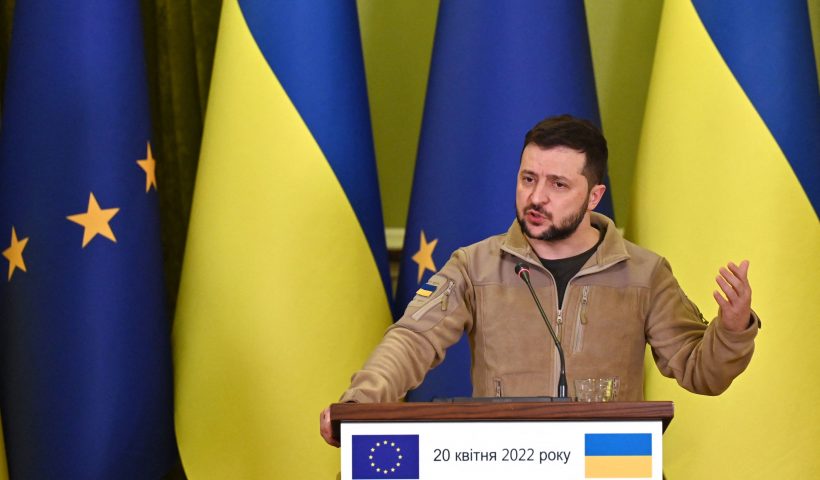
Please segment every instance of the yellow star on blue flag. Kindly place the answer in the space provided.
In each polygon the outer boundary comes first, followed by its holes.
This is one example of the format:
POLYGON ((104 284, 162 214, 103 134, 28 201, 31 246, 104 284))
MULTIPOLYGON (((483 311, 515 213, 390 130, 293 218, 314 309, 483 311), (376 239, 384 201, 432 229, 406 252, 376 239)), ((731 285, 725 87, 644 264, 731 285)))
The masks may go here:
POLYGON ((9 261, 8 277, 8 281, 11 281, 14 271, 18 268, 24 272, 26 271, 26 266, 23 257, 23 252, 29 240, 29 238, 18 239, 14 226, 12 227, 11 238, 11 243, 9 247, 2 252, 3 256, 9 261))
POLYGON ((432 272, 436 272, 436 267, 433 258, 433 252, 438 242, 437 238, 428 243, 424 232, 422 229, 420 236, 420 246, 418 251, 412 256, 412 260, 418 265, 418 270, 417 283, 421 283, 425 271, 428 270, 432 272))

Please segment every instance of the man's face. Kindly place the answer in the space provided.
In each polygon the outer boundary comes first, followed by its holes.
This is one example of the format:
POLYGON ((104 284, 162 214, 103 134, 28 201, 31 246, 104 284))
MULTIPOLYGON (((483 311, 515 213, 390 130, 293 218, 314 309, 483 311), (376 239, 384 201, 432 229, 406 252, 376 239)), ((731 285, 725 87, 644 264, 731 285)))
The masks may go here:
POLYGON ((562 240, 571 236, 585 218, 588 209, 591 209, 588 181, 581 173, 585 165, 586 155, 566 147, 556 147, 545 149, 531 143, 524 149, 518 176, 516 194, 516 216, 524 234, 532 239, 548 241, 562 240))

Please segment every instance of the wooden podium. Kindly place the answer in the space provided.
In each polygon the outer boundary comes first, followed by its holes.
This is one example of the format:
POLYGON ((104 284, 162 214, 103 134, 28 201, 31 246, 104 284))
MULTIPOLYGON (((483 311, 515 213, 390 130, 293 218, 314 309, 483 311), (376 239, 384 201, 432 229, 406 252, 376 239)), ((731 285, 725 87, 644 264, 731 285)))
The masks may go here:
POLYGON ((332 404, 330 411, 335 437, 341 441, 341 479, 398 478, 402 479, 505 478, 525 479, 532 478, 568 479, 605 478, 662 479, 662 434, 673 417, 673 402, 617 402, 595 403, 561 402, 519 402, 513 400, 503 402, 347 404, 332 404))

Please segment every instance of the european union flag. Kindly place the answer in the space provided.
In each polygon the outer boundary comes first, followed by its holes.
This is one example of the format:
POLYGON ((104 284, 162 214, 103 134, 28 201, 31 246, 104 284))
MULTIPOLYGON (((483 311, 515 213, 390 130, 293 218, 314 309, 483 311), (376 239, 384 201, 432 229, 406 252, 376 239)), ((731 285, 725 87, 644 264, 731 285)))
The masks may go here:
POLYGON ((352 479, 419 479, 419 435, 352 435, 352 479))
POLYGON ((87 0, 68 2, 25 0, 16 4, 0 141, 0 250, 7 265, 0 286, 0 400, 10 478, 127 479, 161 478, 175 459, 169 324, 165 310, 157 200, 156 164, 151 145, 140 5, 138 1, 87 0))
MULTIPOLYGON (((516 178, 525 133, 540 120, 549 116, 567 113, 598 123, 599 115, 583 1, 559 1, 525 0, 513 2, 472 1, 468 2, 441 2, 439 12, 422 128, 404 244, 405 255, 401 263, 394 314, 400 314, 426 279, 444 264, 454 250, 507 230, 515 217, 514 201, 516 178)), ((444 362, 429 373, 420 387, 408 394, 410 400, 427 401, 435 397, 468 396, 472 394, 469 346, 466 337, 448 350, 444 362)), ((601 213, 612 216, 611 200, 608 193, 599 206, 601 213)))

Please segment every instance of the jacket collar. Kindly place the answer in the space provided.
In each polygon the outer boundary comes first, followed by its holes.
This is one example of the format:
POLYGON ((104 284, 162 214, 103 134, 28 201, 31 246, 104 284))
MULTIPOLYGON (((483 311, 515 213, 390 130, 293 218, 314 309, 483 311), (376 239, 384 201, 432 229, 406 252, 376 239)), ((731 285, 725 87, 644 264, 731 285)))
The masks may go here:
MULTIPOLYGON (((595 253, 578 274, 587 274, 603 270, 629 258, 625 241, 612 220, 605 216, 596 212, 591 212, 591 224, 604 233, 604 238, 595 253)), ((500 248, 505 251, 525 260, 534 265, 541 267, 541 262, 533 250, 522 231, 518 223, 515 219, 501 242, 500 248)))

